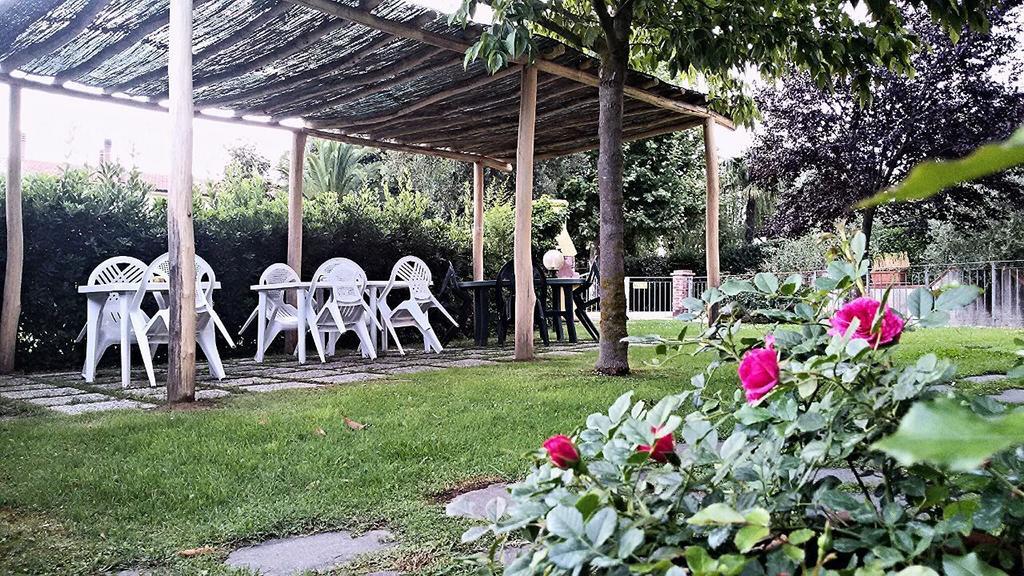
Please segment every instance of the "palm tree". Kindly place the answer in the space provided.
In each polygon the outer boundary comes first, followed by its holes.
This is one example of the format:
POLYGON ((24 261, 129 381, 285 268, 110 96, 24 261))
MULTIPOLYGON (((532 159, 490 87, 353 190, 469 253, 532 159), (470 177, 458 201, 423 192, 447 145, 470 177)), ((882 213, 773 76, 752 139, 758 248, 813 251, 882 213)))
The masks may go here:
POLYGON ((358 191, 376 176, 379 162, 369 157, 369 149, 335 141, 314 140, 306 156, 303 191, 306 197, 311 198, 330 192, 339 196, 358 191))

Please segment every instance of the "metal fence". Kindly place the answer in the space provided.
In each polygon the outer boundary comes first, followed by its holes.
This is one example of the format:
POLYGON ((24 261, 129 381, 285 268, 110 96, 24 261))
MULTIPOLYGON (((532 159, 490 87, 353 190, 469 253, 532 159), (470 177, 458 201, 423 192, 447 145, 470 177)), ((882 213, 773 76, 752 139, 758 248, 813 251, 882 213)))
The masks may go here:
MULTIPOLYGON (((915 289, 923 287, 936 291, 948 286, 961 284, 979 286, 984 292, 973 304, 951 315, 950 325, 961 326, 1024 327, 1024 261, 993 261, 914 266, 896 270, 871 270, 868 282, 869 295, 879 300, 889 288, 889 304, 904 315, 908 314, 908 297, 915 289)), ((629 318, 672 318, 673 277, 633 277, 624 278, 629 318)), ((702 276, 692 277, 691 295, 699 296, 707 287, 707 278, 702 276)), ((815 278, 827 274, 824 270, 794 272, 804 277, 805 283, 812 283, 815 278)), ((729 278, 749 278, 753 274, 723 276, 723 281, 729 278)), ((793 272, 775 274, 782 279, 793 272)), ((588 310, 596 313, 600 308, 595 305, 588 310)), ((592 290, 596 296, 596 285, 592 290)))
MULTIPOLYGON (((951 285, 974 285, 982 289, 983 293, 976 301, 967 307, 952 314, 949 325, 958 326, 1024 327, 1024 261, 991 261, 912 266, 908 268, 891 270, 875 269, 870 272, 868 282, 869 295, 879 300, 889 288, 888 304, 904 315, 909 314, 908 305, 909 294, 923 286, 934 292, 951 285)), ((707 287, 707 277, 694 277, 694 294, 699 296, 707 287)), ((813 282, 815 278, 827 274, 822 270, 796 272, 804 277, 805 282, 813 282)), ((748 278, 753 275, 733 275, 737 278, 748 278)), ((778 273, 782 279, 792 273, 778 273)))

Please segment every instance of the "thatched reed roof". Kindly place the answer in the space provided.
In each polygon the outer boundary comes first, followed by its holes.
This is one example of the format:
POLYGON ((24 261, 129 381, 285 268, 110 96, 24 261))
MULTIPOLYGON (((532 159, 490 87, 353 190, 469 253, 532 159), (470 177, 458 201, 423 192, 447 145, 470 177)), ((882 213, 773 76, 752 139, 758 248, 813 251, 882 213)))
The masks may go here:
MULTIPOLYGON (((446 16, 397 0, 194 0, 194 94, 196 107, 233 110, 232 120, 275 124, 286 119, 302 118, 305 130, 314 135, 381 147, 436 154, 506 168, 515 156, 520 77, 517 63, 491 76, 478 61, 464 68, 462 51, 473 43, 476 31, 448 25, 446 16)), ((98 99, 112 98, 138 106, 158 108, 167 94, 168 0, 21 0, 0 5, 0 81, 98 99)), ((540 73, 535 154, 540 159, 597 147, 597 61, 547 38, 540 43, 544 57, 537 63, 540 73)), ((631 71, 628 79, 624 137, 631 140, 699 125, 709 114, 725 125, 730 121, 707 110, 703 96, 631 71)))

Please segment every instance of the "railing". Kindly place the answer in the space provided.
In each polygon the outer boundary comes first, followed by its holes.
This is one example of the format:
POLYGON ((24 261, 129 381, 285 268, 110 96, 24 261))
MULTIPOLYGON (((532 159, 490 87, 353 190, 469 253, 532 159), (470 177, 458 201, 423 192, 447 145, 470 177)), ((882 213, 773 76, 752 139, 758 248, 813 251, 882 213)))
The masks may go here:
MULTIPOLYGON (((908 298, 913 291, 924 286, 935 292, 950 285, 974 285, 982 289, 983 293, 976 301, 967 307, 952 314, 948 325, 960 326, 1024 327, 1024 261, 992 261, 913 266, 905 269, 884 270, 876 269, 871 271, 868 281, 868 290, 871 297, 880 299, 889 288, 888 304, 904 315, 908 314, 908 298)), ((707 277, 693 277, 693 295, 700 295, 707 287, 707 277)), ((805 282, 813 282, 815 278, 826 274, 824 270, 796 272, 803 276, 805 282)), ((780 280, 792 273, 776 273, 780 280)), ((753 275, 733 275, 734 278, 748 278, 753 275)))
MULTIPOLYGON (((672 304, 673 286, 671 277, 626 277, 624 281, 625 287, 627 313, 634 317, 653 317, 670 318, 672 314, 672 304)), ((590 287, 588 299, 596 297, 597 293, 597 285, 590 287)), ((588 312, 596 312, 600 310, 599 305, 595 305, 588 308, 588 312)))

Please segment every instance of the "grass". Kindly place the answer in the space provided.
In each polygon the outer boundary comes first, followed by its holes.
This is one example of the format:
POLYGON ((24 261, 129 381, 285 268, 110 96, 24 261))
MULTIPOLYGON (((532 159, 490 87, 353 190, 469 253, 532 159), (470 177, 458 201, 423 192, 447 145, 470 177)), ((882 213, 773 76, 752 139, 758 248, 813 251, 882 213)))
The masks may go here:
MULTIPOLYGON (((403 542, 395 553, 363 562, 361 570, 389 568, 434 572, 458 570, 458 557, 472 550, 459 546, 457 537, 469 524, 446 518, 434 495, 480 478, 515 479, 525 471, 526 457, 548 435, 578 428, 587 413, 603 409, 624 391, 635 390, 639 398, 653 400, 686 386, 690 375, 701 369, 707 358, 681 358, 669 367, 654 370, 641 364, 653 354, 648 348, 630 351, 635 373, 627 378, 603 378, 590 373, 594 354, 539 362, 429 372, 357 385, 235 397, 211 409, 93 414, 70 418, 50 415, 0 422, 0 573, 86 574, 139 566, 162 566, 175 573, 224 573, 220 561, 233 546, 267 537, 341 527, 357 529, 387 527, 403 542), (212 552, 185 558, 178 552, 211 545, 212 552), (346 417, 370 425, 356 432, 343 424, 346 417)), ((957 360, 965 374, 1006 372, 1013 359, 1012 332, 1004 330, 940 329, 906 335, 900 357, 909 360, 929 351, 957 360)), ((681 325, 668 321, 632 323, 632 333, 675 335, 681 325)), ((712 384, 728 391, 737 386, 734 374, 723 370, 712 384)))

